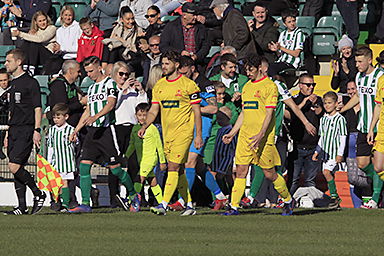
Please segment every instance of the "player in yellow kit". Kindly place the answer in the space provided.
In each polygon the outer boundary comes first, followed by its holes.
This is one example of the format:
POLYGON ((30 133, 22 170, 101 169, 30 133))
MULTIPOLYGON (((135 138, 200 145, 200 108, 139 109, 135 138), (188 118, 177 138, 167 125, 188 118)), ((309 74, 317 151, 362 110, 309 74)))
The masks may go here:
POLYGON ((239 132, 238 141, 235 154, 236 170, 236 177, 232 191, 231 200, 231 208, 223 215, 238 215, 239 213, 237 209, 246 186, 246 178, 250 165, 253 164, 260 166, 263 170, 265 177, 272 181, 276 190, 280 193, 285 202, 283 215, 291 215, 294 207, 294 203, 288 190, 284 179, 281 175, 277 174, 274 167, 280 165, 280 158, 274 142, 275 128, 275 119, 274 110, 277 104, 278 90, 275 83, 262 73, 261 66, 261 57, 257 56, 252 56, 246 60, 245 66, 247 74, 250 79, 243 87, 242 96, 242 111, 238 118, 236 123, 230 132, 223 136, 224 143, 229 143, 235 135, 239 132))
POLYGON ((166 156, 168 164, 168 175, 164 190, 163 201, 156 207, 151 207, 151 212, 160 215, 165 215, 168 204, 177 187, 182 197, 187 199, 187 207, 181 215, 193 215, 197 212, 192 208, 192 200, 189 192, 187 180, 182 165, 186 162, 190 145, 193 139, 194 125, 196 128, 196 136, 194 140, 194 146, 198 149, 202 147, 203 143, 202 138, 200 104, 199 89, 193 81, 178 73, 177 69, 179 65, 178 60, 180 56, 177 52, 170 51, 162 55, 162 68, 164 77, 157 82, 153 89, 153 96, 151 109, 148 113, 147 119, 138 133, 138 137, 143 137, 148 126, 153 122, 160 110, 162 124, 164 147, 164 152, 166 156))
POLYGON ((384 99, 384 75, 378 79, 375 101, 376 105, 375 106, 371 124, 369 130, 369 132, 367 136, 367 140, 370 145, 374 145, 374 155, 373 160, 374 168, 381 180, 384 180, 384 109, 382 106, 384 99), (379 120, 380 120, 377 129, 377 135, 375 139, 374 135, 374 130, 379 120))

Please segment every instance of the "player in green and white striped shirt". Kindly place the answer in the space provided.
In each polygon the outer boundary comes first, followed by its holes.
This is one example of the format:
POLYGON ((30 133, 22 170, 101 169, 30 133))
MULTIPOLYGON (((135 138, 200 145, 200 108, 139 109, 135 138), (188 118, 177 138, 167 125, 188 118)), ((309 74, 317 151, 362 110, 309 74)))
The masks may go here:
POLYGON ((324 102, 324 108, 327 113, 320 120, 319 135, 320 137, 318 145, 312 158, 313 161, 317 161, 320 153, 322 155, 321 160, 323 160, 323 174, 327 180, 330 193, 333 200, 328 207, 335 208, 339 207, 341 200, 337 192, 334 178, 332 173, 337 165, 343 161, 343 158, 347 135, 346 120, 341 114, 337 112, 338 100, 337 93, 329 91, 323 96, 324 102))
MULTIPOLYGON (((90 87, 88 91, 87 106, 79 122, 71 136, 71 141, 75 141, 77 133, 86 125, 88 126, 87 133, 82 146, 81 161, 79 166, 80 174, 80 185, 82 196, 82 205, 70 210, 69 212, 91 212, 90 203, 91 179, 90 170, 93 163, 100 160, 105 164, 127 189, 131 205, 133 211, 138 211, 140 207, 139 199, 134 189, 132 181, 129 175, 121 167, 120 162, 120 154, 115 131, 113 124, 115 123, 115 116, 114 111, 116 103, 118 92, 116 84, 113 80, 102 73, 101 62, 99 58, 92 56, 87 58, 82 62, 87 75, 95 82, 90 87)), ((118 197, 120 205, 126 210, 128 210, 127 205, 118 197)))
POLYGON ((69 207, 70 194, 68 186, 68 180, 74 180, 74 173, 76 169, 75 160, 75 154, 73 142, 69 141, 69 138, 75 129, 65 121, 69 118, 69 107, 63 103, 59 103, 54 106, 52 110, 53 114, 53 119, 55 126, 50 127, 49 131, 48 140, 48 155, 47 159, 50 164, 56 169, 61 176, 63 181, 63 186, 61 189, 62 206, 63 206, 62 210, 65 211, 69 207))
POLYGON ((278 42, 271 42, 269 45, 269 49, 272 51, 277 52, 279 58, 276 62, 271 64, 268 71, 269 76, 272 77, 279 74, 279 72, 285 69, 291 68, 298 69, 301 61, 300 54, 303 49, 305 38, 303 33, 296 25, 296 13, 290 10, 282 12, 282 19, 287 29, 281 33, 279 37, 278 42))
MULTIPOLYGON (((383 183, 375 171, 371 158, 373 145, 368 144, 367 140, 367 136, 372 119, 375 105, 374 99, 375 100, 378 83, 379 78, 384 74, 384 72, 377 68, 374 68, 372 64, 373 54, 370 48, 363 46, 358 49, 355 54, 356 64, 358 71, 355 81, 358 91, 342 109, 341 112, 347 111, 360 103, 360 110, 358 126, 358 135, 356 144, 357 148, 356 154, 356 158, 359 168, 363 170, 373 181, 373 190, 372 199, 362 208, 377 208, 377 204, 379 199, 383 183)), ((376 127, 374 130, 376 134, 376 127)))

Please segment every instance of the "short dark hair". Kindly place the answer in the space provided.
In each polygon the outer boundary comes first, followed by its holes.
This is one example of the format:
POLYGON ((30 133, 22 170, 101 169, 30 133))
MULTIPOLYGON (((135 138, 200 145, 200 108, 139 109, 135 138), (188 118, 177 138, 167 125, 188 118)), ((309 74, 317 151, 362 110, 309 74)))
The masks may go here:
POLYGON ((163 54, 162 53, 161 59, 166 58, 171 61, 175 63, 179 63, 180 58, 181 56, 178 52, 170 50, 171 51, 168 51, 163 54))
POLYGON ((69 114, 69 108, 67 104, 63 103, 57 103, 57 105, 56 103, 52 109, 52 114, 55 115, 64 115, 69 114))
POLYGON ((153 5, 149 7, 148 10, 152 10, 156 11, 157 15, 158 14, 161 12, 158 6, 154 5, 153 5))
POLYGON ((195 62, 194 61, 191 57, 187 56, 181 56, 179 59, 179 68, 186 67, 191 67, 195 66, 195 62))
POLYGON ((299 81, 301 82, 303 78, 307 78, 314 79, 313 75, 312 75, 308 73, 304 73, 299 76, 299 81))
POLYGON ((223 83, 220 81, 212 81, 212 85, 216 88, 214 89, 222 88, 226 88, 224 84, 225 83, 223 83))
POLYGON ((16 49, 12 49, 7 52, 6 55, 12 55, 14 59, 19 60, 21 60, 21 64, 24 64, 25 59, 25 55, 23 51, 24 50, 22 50, 18 48, 14 48, 16 49))
POLYGON ((288 17, 296 18, 298 15, 298 14, 297 10, 293 9, 289 9, 282 11, 281 15, 283 23, 284 22, 285 22, 288 17))
POLYGON ((331 91, 329 91, 323 95, 324 100, 325 98, 329 98, 333 100, 335 102, 339 101, 338 100, 338 96, 335 92, 331 91))
POLYGON ((98 57, 94 56, 90 56, 86 58, 83 61, 83 67, 90 66, 88 65, 95 64, 99 66, 101 65, 101 61, 98 57))
POLYGON ((245 59, 245 66, 259 68, 259 67, 262 63, 262 57, 259 55, 255 54, 251 54, 250 56, 245 59))
POLYGON ((355 54, 355 56, 362 56, 367 57, 372 59, 373 57, 373 53, 371 49, 369 47, 365 46, 362 46, 358 48, 355 54))
POLYGON ((127 13, 132 13, 133 15, 133 12, 129 6, 125 6, 121 7, 119 14, 120 17, 122 17, 127 13))
POLYGON ((150 105, 148 103, 142 102, 144 103, 139 103, 135 108, 135 113, 137 113, 141 111, 142 112, 148 112, 150 108, 150 105))
POLYGON ((226 66, 228 63, 229 62, 236 64, 237 64, 237 59, 234 55, 230 53, 225 53, 227 54, 223 54, 220 58, 220 65, 222 65, 226 66))
POLYGON ((91 25, 92 23, 92 21, 90 17, 85 17, 81 18, 79 22, 79 26, 81 26, 87 24, 91 25))
POLYGON ((255 5, 254 3, 254 9, 256 6, 261 7, 267 10, 268 10, 267 4, 265 2, 261 1, 256 1, 255 5))
POLYGON ((9 74, 5 68, 1 68, 0 70, 0 74, 6 74, 8 77, 9 79, 9 74))

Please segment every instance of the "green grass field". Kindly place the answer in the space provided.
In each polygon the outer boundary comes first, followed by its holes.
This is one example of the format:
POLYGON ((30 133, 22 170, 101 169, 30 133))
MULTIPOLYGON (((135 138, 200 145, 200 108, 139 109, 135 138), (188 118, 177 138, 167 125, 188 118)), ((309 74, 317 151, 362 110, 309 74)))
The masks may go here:
POLYGON ((104 208, 100 208, 89 214, 70 215, 66 214, 56 214, 46 208, 36 216, 0 216, 0 255, 142 255, 384 255, 383 236, 384 210, 374 210, 347 209, 331 211, 325 209, 315 210, 297 210, 294 216, 282 217, 279 210, 259 209, 245 211, 239 216, 219 216, 208 209, 198 209, 198 215, 182 217, 172 211, 165 216, 155 216, 146 209, 139 213, 132 213, 104 208))

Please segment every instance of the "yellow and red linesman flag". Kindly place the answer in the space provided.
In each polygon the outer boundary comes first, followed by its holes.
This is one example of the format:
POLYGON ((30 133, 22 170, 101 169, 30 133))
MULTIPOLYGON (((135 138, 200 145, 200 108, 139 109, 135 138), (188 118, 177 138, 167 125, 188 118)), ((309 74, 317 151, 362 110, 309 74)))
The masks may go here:
POLYGON ((37 180, 39 189, 45 190, 51 192, 56 202, 58 201, 60 192, 60 188, 63 186, 63 182, 61 177, 60 175, 55 169, 46 159, 39 154, 37 154, 37 165, 38 169, 37 176, 37 180))

